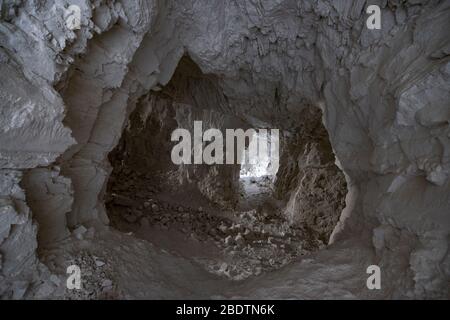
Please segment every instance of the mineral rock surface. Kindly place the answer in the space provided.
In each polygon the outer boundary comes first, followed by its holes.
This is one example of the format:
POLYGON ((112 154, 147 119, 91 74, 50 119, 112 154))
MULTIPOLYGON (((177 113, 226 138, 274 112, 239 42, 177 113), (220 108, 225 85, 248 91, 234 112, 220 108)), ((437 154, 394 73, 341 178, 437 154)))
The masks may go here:
POLYGON ((373 1, 381 7, 382 25, 380 31, 366 28, 366 0, 291 1, 157 0, 32 1, 2 0, 0 6, 0 297, 8 299, 35 298, 204 298, 448 298, 450 273, 449 235, 450 222, 450 0, 401 1, 373 1), (170 161, 170 132, 179 125, 189 129, 195 119, 215 128, 278 128, 282 132, 279 173, 270 181, 239 181, 239 166, 174 166, 170 161), (66 289, 66 267, 78 263, 87 281, 81 292, 66 289), (382 289, 368 291, 366 267, 376 264, 382 269, 382 289), (77 5, 80 14, 79 29, 67 24, 69 5, 77 5), (265 203, 251 193, 251 189, 269 195, 265 203), (211 255, 185 256, 182 252, 216 252, 211 255))

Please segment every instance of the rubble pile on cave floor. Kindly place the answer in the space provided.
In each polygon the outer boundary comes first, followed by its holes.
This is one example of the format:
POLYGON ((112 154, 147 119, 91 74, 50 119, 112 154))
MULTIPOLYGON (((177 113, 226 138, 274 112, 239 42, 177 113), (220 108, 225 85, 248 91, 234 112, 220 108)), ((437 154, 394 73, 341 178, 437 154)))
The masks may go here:
MULTIPOLYGON (((224 210, 208 205, 204 207, 199 206, 197 201, 185 201, 181 204, 176 202, 176 197, 165 197, 162 189, 156 185, 150 174, 139 174, 129 169, 124 169, 117 173, 109 187, 106 202, 112 225, 121 231, 129 232, 162 246, 169 241, 176 242, 166 249, 194 260, 210 272, 234 280, 240 280, 282 267, 294 259, 323 247, 324 243, 310 236, 307 231, 298 226, 292 226, 282 216, 279 210, 268 202, 264 203, 258 198, 255 203, 251 195, 247 197, 245 185, 241 191, 241 203, 236 210, 224 210)), ((262 177, 246 182, 267 193, 267 179, 262 177)))
POLYGON ((105 245, 105 240, 100 239, 97 232, 92 228, 87 229, 81 226, 72 231, 71 236, 40 250, 40 259, 43 264, 47 268, 50 275, 47 281, 42 284, 40 289, 36 294, 35 298, 51 298, 71 300, 90 299, 117 299, 123 297, 118 282, 118 276, 121 266, 114 261, 111 254, 108 251, 113 247, 120 249, 116 242, 112 241, 109 245, 105 245), (69 284, 77 286, 73 279, 77 272, 83 280, 78 283, 79 287, 69 287, 69 284), (76 270, 71 268, 76 266, 76 270))
POLYGON ((82 251, 75 257, 72 256, 67 258, 66 264, 79 266, 83 273, 83 281, 80 290, 74 290, 66 289, 64 294, 65 298, 70 300, 91 299, 115 299, 121 297, 115 281, 116 276, 111 265, 104 257, 100 258, 86 251, 82 251))

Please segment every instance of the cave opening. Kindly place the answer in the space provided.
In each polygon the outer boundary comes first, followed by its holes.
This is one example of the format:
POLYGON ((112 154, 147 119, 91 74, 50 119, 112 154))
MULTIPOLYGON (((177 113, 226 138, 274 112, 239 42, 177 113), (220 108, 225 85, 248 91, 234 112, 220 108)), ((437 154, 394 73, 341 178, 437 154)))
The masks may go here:
POLYGON ((170 157, 174 144, 170 136, 176 128, 185 128, 192 131, 194 121, 202 121, 206 129, 252 128, 251 124, 224 106, 226 99, 218 88, 216 77, 202 73, 192 60, 185 56, 180 62, 170 82, 156 91, 152 91, 139 100, 124 129, 119 143, 109 155, 112 171, 106 188, 105 203, 111 225, 119 230, 149 241, 160 248, 192 260, 210 273, 233 280, 240 280, 278 269, 292 261, 326 246, 343 208, 346 189, 343 173, 334 165, 334 156, 318 107, 305 107, 302 119, 295 128, 282 129, 276 139, 264 130, 256 130, 239 156, 243 158, 235 164, 174 164, 170 157), (246 162, 245 157, 249 158, 249 142, 253 139, 264 142, 271 152, 254 162, 246 162), (274 158, 271 153, 275 145, 279 151, 274 158))
MULTIPOLYGON (((267 151, 258 157, 257 161, 252 161, 249 148, 247 147, 242 154, 241 161, 240 178, 252 178, 267 177, 273 180, 275 177, 279 167, 279 152, 273 152, 267 151)), ((275 141, 275 139, 272 135, 267 133, 267 128, 263 132, 254 130, 250 139, 255 140, 258 147, 261 150, 263 145, 269 150, 274 149, 274 150, 279 148, 279 140, 275 141), (272 148, 273 144, 277 144, 276 148, 272 148)))

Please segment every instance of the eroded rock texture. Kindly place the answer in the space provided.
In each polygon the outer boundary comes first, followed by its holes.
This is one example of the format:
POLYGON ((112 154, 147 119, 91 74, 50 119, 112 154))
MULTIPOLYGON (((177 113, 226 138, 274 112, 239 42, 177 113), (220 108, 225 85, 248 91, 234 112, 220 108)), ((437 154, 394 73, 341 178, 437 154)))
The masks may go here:
POLYGON ((345 205, 345 197, 347 190, 344 176, 335 164, 335 158, 328 139, 328 135, 322 123, 322 116, 319 108, 309 107, 304 109, 301 121, 291 137, 287 137, 283 144, 285 149, 281 151, 282 156, 280 168, 278 172, 275 187, 279 198, 288 196, 289 200, 286 206, 284 214, 292 224, 297 224, 306 228, 310 237, 319 239, 327 243, 345 205))
MULTIPOLYGON (((151 0, 39 1, 4 0, 0 2, 0 296, 6 298, 64 297, 65 267, 71 261, 85 261, 86 266, 96 262, 95 258, 80 259, 88 254, 108 260, 114 269, 102 274, 117 275, 112 284, 100 274, 91 286, 117 290, 111 297, 152 298, 209 297, 281 298, 447 298, 450 268, 449 243, 450 219, 450 68, 450 2, 446 0, 402 1, 372 1, 382 8, 382 30, 366 29, 366 0, 312 1, 157 1, 151 0), (237 287, 206 273, 190 260, 163 252, 152 244, 110 229, 104 201, 112 168, 108 155, 118 144, 133 111, 147 108, 148 132, 165 138, 175 114, 186 126, 194 116, 222 115, 209 118, 212 126, 226 125, 226 118, 239 119, 250 126, 278 128, 296 139, 295 131, 311 108, 320 108, 336 162, 323 156, 319 137, 289 155, 301 164, 293 167, 296 183, 285 183, 289 203, 285 211, 291 221, 306 216, 301 212, 326 198, 339 203, 334 196, 342 191, 342 177, 318 185, 327 191, 315 201, 296 191, 316 192, 312 177, 338 173, 337 166, 344 172, 348 191, 345 206, 326 249, 294 261, 284 268, 244 281, 237 287), (170 82, 182 57, 189 57, 204 75, 195 81, 174 81, 177 90, 170 90, 170 82), (366 266, 377 263, 383 271, 382 290, 366 290, 366 266), (76 4, 81 10, 81 29, 70 30, 66 24, 68 5, 76 4), (196 84, 185 89, 178 84, 196 84), (168 98, 163 93, 176 94, 168 98)), ((228 170, 226 177, 237 177, 237 170, 212 168, 202 171, 196 179, 201 193, 216 202, 222 185, 233 194, 235 178, 217 185, 223 174, 215 170, 228 170)), ((163 158, 164 145, 151 144, 134 151, 129 161, 143 161, 142 167, 163 158), (142 160, 138 153, 159 150, 142 160)), ((334 224, 322 219, 327 236, 334 224)), ((184 177, 192 175, 193 168, 179 169, 184 177)), ((289 176, 280 168, 279 180, 289 176)), ((319 221, 311 226, 322 228, 319 221)), ((325 213, 333 211, 327 204, 325 213)))

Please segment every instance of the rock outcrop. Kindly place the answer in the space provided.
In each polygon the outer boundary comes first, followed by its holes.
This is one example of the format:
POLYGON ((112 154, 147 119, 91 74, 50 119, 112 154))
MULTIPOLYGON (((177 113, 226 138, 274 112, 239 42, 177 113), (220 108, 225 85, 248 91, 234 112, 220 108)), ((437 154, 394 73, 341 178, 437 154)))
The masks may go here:
MULTIPOLYGON (((192 88, 176 88, 180 94, 198 90, 196 106, 212 105, 204 116, 217 112, 255 127, 271 127, 294 133, 307 108, 320 108, 337 166, 319 170, 343 170, 347 186, 346 205, 331 235, 328 248, 302 260, 294 261, 283 269, 245 282, 237 290, 205 277, 205 290, 191 288, 190 293, 205 297, 283 298, 448 298, 450 271, 449 239, 450 225, 450 36, 450 2, 446 0, 402 1, 373 1, 381 6, 382 27, 379 31, 366 28, 365 0, 281 1, 161 1, 155 0, 35 1, 5 0, 0 2, 0 294, 4 298, 52 297, 59 282, 51 274, 63 269, 50 266, 49 253, 59 248, 73 248, 77 240, 89 242, 90 235, 101 237, 109 223, 104 201, 112 168, 108 156, 119 143, 130 116, 145 101, 164 98, 154 93, 174 92, 167 89, 181 58, 189 56, 207 78, 192 88), (383 290, 370 291, 365 288, 365 267, 376 263, 383 271, 383 290), (80 29, 67 26, 67 9, 73 3, 80 9, 80 29), (81 226, 89 231, 76 238, 73 231, 81 226)), ((146 250, 138 240, 129 245, 146 261, 133 265, 149 269, 139 275, 158 285, 146 295, 141 279, 135 278, 123 287, 125 297, 134 297, 129 284, 136 284, 136 297, 181 297, 183 293, 170 291, 170 281, 187 281, 175 266, 186 263, 185 272, 194 275, 198 269, 182 259, 146 250), (168 261, 170 276, 164 278, 157 271, 162 261, 168 261)), ((199 184, 202 194, 219 203, 217 184, 222 173, 212 170, 200 174, 199 184)), ((305 197, 293 195, 286 211, 294 219, 305 197)), ((129 259, 132 250, 122 244, 104 251, 119 252, 129 259)), ((322 148, 310 144, 307 155, 313 157, 322 148)), ((231 178, 224 184, 232 194, 235 179, 231 178)), ((163 112, 182 112, 171 103, 163 112)), ((291 184, 289 191, 299 190, 300 182, 291 184)), ((232 169, 225 176, 236 177, 239 170, 232 169)), ((117 245, 119 236, 104 237, 117 245)), ((224 120, 210 125, 226 125, 224 120)), ((97 242, 107 247, 107 240, 97 242)), ((152 119, 164 119, 164 114, 152 119)), ((305 180, 313 169, 304 174, 305 180)))

